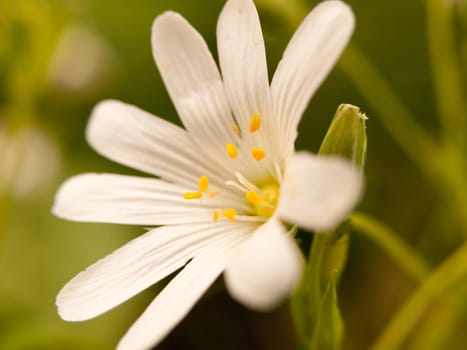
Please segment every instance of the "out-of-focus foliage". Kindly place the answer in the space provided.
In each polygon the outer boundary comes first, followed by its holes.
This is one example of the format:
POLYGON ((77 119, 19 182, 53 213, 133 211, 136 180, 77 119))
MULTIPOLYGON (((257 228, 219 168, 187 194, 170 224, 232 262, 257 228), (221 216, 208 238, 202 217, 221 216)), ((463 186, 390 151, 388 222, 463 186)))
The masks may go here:
MULTIPOLYGON (((143 231, 140 227, 65 222, 53 217, 50 212, 55 190, 64 179, 81 172, 106 172, 135 173, 96 155, 85 142, 84 131, 92 106, 103 98, 117 98, 175 122, 179 121, 151 57, 150 44, 150 27, 155 16, 169 9, 180 12, 202 33, 215 53, 215 24, 224 0, 195 1, 191 0, 142 0, 134 2, 101 0, 0 0, 0 350, 45 349, 111 349, 158 291, 157 286, 100 317, 83 323, 66 323, 56 313, 54 298, 61 287, 78 272, 143 231)), ((367 123, 368 151, 365 170, 366 192, 359 209, 387 224, 425 260, 427 266, 436 266, 461 244, 466 234, 465 217, 458 212, 462 202, 450 186, 451 178, 465 187, 465 180, 449 174, 465 174, 466 151, 442 141, 445 137, 440 118, 439 96, 460 93, 434 88, 441 84, 430 60, 434 48, 429 45, 428 0, 392 1, 350 0, 357 19, 357 28, 350 48, 313 99, 301 123, 298 148, 317 151, 338 104, 346 102, 359 106, 370 118, 367 123), (424 141, 410 130, 394 132, 408 112, 433 142, 453 151, 441 160, 438 153, 414 153, 424 141), (382 89, 379 78, 396 93, 397 103, 382 89), (444 172, 423 168, 422 164, 440 164, 444 172), (392 120, 383 115, 393 110, 392 120), (361 86, 363 81, 375 88, 361 86), (376 75, 368 67, 378 69, 376 75)), ((402 270, 387 254, 364 235, 352 234, 347 266, 338 289, 340 311, 345 324, 343 349, 364 349, 373 344, 399 307, 423 282, 402 270)), ((287 305, 270 314, 257 314, 244 309, 230 300, 219 281, 159 349, 293 349, 297 342, 287 305)), ((431 302, 403 347, 409 349, 458 349, 467 343, 467 295, 457 292, 431 302)), ((271 73, 299 20, 317 1, 258 0, 271 73)), ((460 81, 467 82, 467 6, 465 1, 452 1, 456 25, 455 48, 459 54, 460 81)))

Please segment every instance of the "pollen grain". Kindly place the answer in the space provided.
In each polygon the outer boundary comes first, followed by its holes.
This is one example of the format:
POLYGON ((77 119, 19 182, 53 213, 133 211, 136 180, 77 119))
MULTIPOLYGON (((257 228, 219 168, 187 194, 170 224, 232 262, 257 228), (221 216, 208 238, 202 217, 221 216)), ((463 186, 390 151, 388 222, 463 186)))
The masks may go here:
POLYGON ((209 181, 207 176, 203 175, 204 176, 201 176, 198 182, 199 190, 201 192, 206 192, 208 190, 209 182, 209 181))
POLYGON ((238 152, 237 147, 233 144, 230 143, 226 144, 226 149, 227 153, 230 158, 236 158, 238 154, 238 152))
POLYGON ((251 118, 249 125, 249 130, 252 134, 253 133, 260 129, 261 123, 261 119, 259 115, 258 114, 254 114, 251 118))
POLYGON ((252 157, 258 161, 262 160, 265 156, 265 152, 264 149, 260 148, 253 148, 252 147, 251 152, 252 157))
POLYGON ((226 217, 229 221, 234 222, 235 222, 235 219, 236 213, 235 209, 231 208, 228 208, 221 212, 222 216, 226 217))
POLYGON ((202 197, 202 193, 198 191, 199 192, 186 192, 184 195, 184 199, 189 200, 194 199, 198 199, 202 197))
POLYGON ((208 198, 213 198, 217 196, 218 195, 218 191, 212 191, 207 194, 208 198))

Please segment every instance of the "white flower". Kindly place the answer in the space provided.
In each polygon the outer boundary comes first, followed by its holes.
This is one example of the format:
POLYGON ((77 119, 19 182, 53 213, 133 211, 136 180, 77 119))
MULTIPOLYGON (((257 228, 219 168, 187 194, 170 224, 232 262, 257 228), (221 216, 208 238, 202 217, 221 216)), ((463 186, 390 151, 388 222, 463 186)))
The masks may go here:
POLYGON ((104 174, 84 174, 68 180, 58 192, 53 210, 56 215, 72 220, 160 226, 137 238, 79 274, 64 287, 57 297, 58 312, 64 320, 81 321, 102 314, 183 267, 155 299, 119 343, 118 349, 146 349, 158 343, 183 318, 212 283, 223 271, 228 291, 238 301, 257 310, 269 310, 292 292, 301 274, 303 260, 296 244, 288 234, 283 222, 295 224, 310 230, 323 231, 333 228, 348 214, 358 200, 361 190, 361 175, 348 161, 337 157, 318 157, 306 152, 294 153, 294 143, 300 118, 311 97, 330 70, 347 43, 354 28, 354 17, 349 7, 340 1, 332 0, 321 3, 306 18, 290 42, 269 85, 264 44, 257 12, 251 0, 228 0, 218 20, 217 35, 221 75, 202 37, 178 14, 168 11, 155 19, 152 30, 152 45, 155 61, 186 130, 129 105, 115 101, 104 101, 94 109, 87 131, 87 140, 100 153, 113 160, 160 177, 160 179, 104 174))

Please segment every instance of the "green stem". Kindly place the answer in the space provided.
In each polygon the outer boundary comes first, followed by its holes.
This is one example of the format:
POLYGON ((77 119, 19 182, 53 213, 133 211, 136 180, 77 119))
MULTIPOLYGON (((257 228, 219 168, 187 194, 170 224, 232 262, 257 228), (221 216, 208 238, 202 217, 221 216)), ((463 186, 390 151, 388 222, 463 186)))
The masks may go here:
POLYGON ((294 30, 298 23, 302 20, 304 16, 309 10, 309 4, 306 4, 302 1, 297 0, 293 1, 287 0, 257 0, 256 3, 274 13, 278 14, 281 18, 285 19, 286 24, 290 26, 290 31, 294 30))
POLYGON ((452 201, 453 207, 457 209, 457 218, 463 227, 463 231, 467 236, 467 215, 464 214, 467 213, 467 163, 463 156, 463 150, 452 147, 445 147, 443 169, 443 189, 448 196, 452 201))
POLYGON ((426 0, 426 7, 428 42, 435 93, 438 104, 438 113, 443 129, 444 147, 442 168, 444 171, 446 191, 450 193, 456 203, 459 210, 459 216, 463 221, 464 228, 467 233, 467 218, 465 214, 467 210, 466 161, 467 106, 465 101, 466 87, 463 83, 460 57, 457 53, 455 38, 455 23, 456 5, 455 1, 433 0, 426 0))
POLYGON ((339 62, 340 67, 350 79, 361 94, 366 100, 388 132, 411 159, 415 163, 424 171, 431 174, 433 170, 433 165, 431 161, 433 159, 433 155, 439 153, 437 146, 424 131, 412 115, 403 104, 378 70, 360 49, 351 44, 347 48, 339 62))
MULTIPOLYGON (((400 100, 381 74, 366 56, 354 44, 349 44, 338 64, 349 78, 360 93, 368 102, 388 132, 411 159, 425 172, 432 175, 435 165, 432 161, 434 155, 439 153, 438 147, 415 120, 416 120, 400 100)), ((308 11, 309 7, 300 1, 268 0, 262 4, 282 16, 291 30, 295 28, 308 11)))
POLYGON ((316 234, 313 239, 313 242, 310 251, 309 261, 308 263, 312 272, 309 277, 311 282, 310 285, 310 294, 313 300, 311 304, 312 308, 312 314, 316 314, 317 311, 324 292, 324 287, 328 281, 323 270, 323 265, 328 244, 328 239, 330 238, 323 234, 316 234))
POLYGON ((430 272, 429 266, 425 259, 404 242, 396 233, 378 221, 363 213, 355 213, 350 216, 352 227, 356 230, 372 240, 394 260, 405 272, 418 281, 422 281, 430 272))
POLYGON ((372 348, 372 350, 388 350, 399 349, 406 339, 409 334, 420 320, 426 310, 438 297, 447 292, 463 279, 467 274, 467 243, 464 243, 440 265, 435 270, 425 281, 412 295, 395 315, 372 348))
POLYGON ((431 307, 428 315, 424 317, 421 323, 416 328, 415 332, 413 332, 410 340, 407 346, 407 350, 414 350, 425 349, 436 350, 449 349, 449 342, 454 334, 457 325, 462 324, 463 315, 465 308, 465 299, 461 293, 457 293, 456 298, 448 297, 444 297, 442 303, 438 303, 431 307))
POLYGON ((461 150, 465 150, 465 142, 467 109, 465 103, 465 93, 462 81, 462 71, 460 65, 460 57, 456 55, 456 48, 454 28, 455 1, 435 0, 426 0, 428 44, 433 78, 435 83, 434 87, 438 105, 438 113, 443 127, 444 137, 444 141, 448 144, 453 144, 461 150))
MULTIPOLYGON (((0 171, 5 171, 4 183, 0 185, 0 242, 6 234, 9 225, 14 203, 14 188, 18 173, 20 172, 25 151, 25 136, 21 132, 21 128, 17 125, 11 126, 12 122, 4 124, 5 129, 0 136, 5 138, 4 143, 0 151, 0 160, 9 157, 11 161, 6 165, 8 169, 2 168, 6 164, 0 164, 0 171)), ((26 125, 23 127, 27 128, 29 126, 26 125)), ((12 119, 6 121, 11 121, 12 119)))
POLYGON ((12 198, 10 192, 7 190, 5 190, 0 193, 0 244, 5 236, 9 225, 11 209, 12 202, 12 198))

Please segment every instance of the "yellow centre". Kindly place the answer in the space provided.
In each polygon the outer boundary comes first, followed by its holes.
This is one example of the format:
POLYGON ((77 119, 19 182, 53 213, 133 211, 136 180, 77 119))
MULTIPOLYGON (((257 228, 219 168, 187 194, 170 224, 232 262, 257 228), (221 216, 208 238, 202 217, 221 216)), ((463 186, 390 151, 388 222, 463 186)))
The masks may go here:
MULTIPOLYGON (((254 212, 254 215, 265 218, 269 218, 274 214, 279 198, 279 185, 275 183, 270 183, 258 188, 239 173, 235 173, 238 179, 238 183, 232 180, 226 181, 226 184, 232 186, 245 193, 245 198, 250 205, 254 212)), ((203 201, 215 197, 220 193, 216 190, 210 189, 209 178, 205 175, 201 175, 198 181, 198 191, 190 192, 185 192, 183 196, 185 200, 199 200, 203 201)), ((223 218, 235 223, 237 217, 237 211, 233 208, 218 208, 213 211, 212 221, 217 222, 223 218)), ((248 125, 248 131, 253 134, 257 132, 262 126, 262 121, 259 114, 253 114, 248 125)), ((258 147, 254 147, 250 149, 250 154, 255 160, 260 161, 266 157, 266 152, 264 148, 258 147)), ((239 150, 234 143, 227 143, 224 147, 229 158, 234 159, 239 155, 239 150)), ((233 133, 240 134, 241 130, 237 124, 232 124, 231 129, 233 133)))
POLYGON ((279 186, 273 182, 272 184, 268 184, 260 188, 258 193, 254 191, 248 191, 245 196, 245 197, 252 206, 256 214, 259 216, 270 218, 274 214, 279 198, 279 186))

